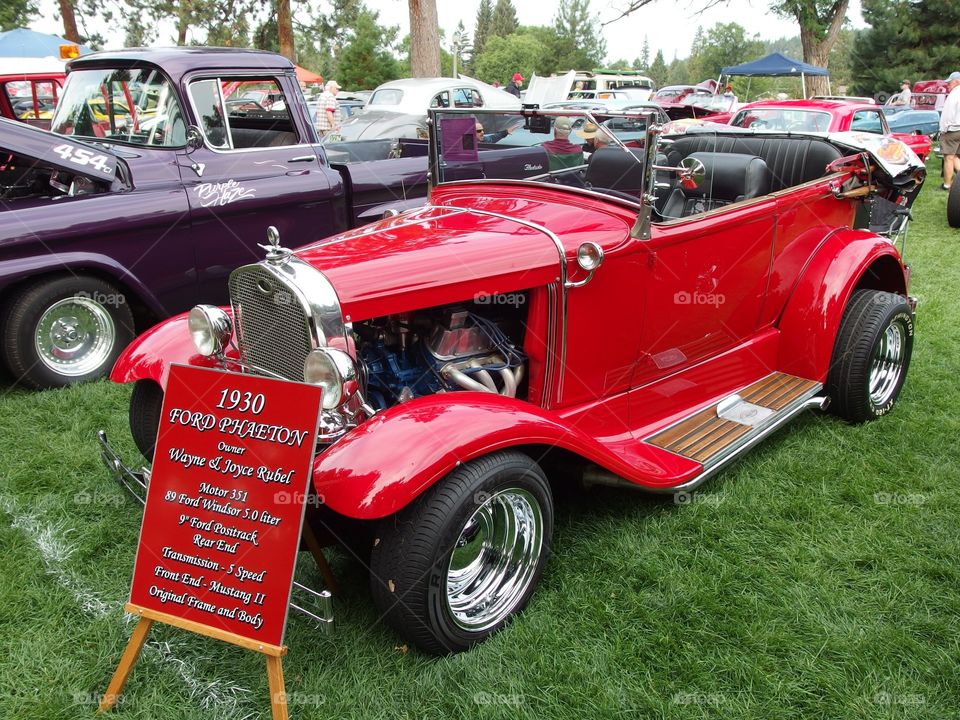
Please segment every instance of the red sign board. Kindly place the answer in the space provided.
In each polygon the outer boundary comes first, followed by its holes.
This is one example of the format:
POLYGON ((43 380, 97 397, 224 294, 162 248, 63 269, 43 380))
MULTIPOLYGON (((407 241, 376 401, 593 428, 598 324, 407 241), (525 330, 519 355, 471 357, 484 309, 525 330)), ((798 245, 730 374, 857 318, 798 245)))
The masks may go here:
POLYGON ((168 380, 135 565, 130 603, 270 645, 282 644, 319 419, 321 390, 316 386, 186 366, 173 366, 168 380))

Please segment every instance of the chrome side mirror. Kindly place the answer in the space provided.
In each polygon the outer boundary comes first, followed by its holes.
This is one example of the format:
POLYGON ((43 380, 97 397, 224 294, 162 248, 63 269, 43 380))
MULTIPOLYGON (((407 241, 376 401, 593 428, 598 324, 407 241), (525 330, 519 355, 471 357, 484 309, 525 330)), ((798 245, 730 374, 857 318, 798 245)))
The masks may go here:
POLYGON ((702 185, 706 176, 706 169, 704 163, 697 158, 687 157, 680 162, 679 180, 681 185, 686 189, 695 189, 702 185))
POLYGON ((188 151, 193 151, 203 147, 204 143, 202 134, 199 128, 195 125, 191 125, 187 128, 186 135, 186 142, 188 151))

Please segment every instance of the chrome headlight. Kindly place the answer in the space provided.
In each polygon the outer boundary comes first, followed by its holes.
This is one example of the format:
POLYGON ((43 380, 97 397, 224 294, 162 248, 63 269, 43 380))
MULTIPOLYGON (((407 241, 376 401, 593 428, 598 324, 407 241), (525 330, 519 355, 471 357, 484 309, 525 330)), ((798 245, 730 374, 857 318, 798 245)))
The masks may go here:
POLYGON ((228 314, 218 307, 210 305, 198 305, 190 310, 188 317, 188 328, 197 350, 200 354, 208 357, 221 354, 227 346, 233 334, 232 322, 228 314))
POLYGON ((304 378, 307 383, 318 385, 322 388, 322 409, 331 410, 337 408, 355 394, 358 388, 358 373, 356 364, 351 356, 345 352, 334 348, 322 347, 309 353, 304 363, 304 378))

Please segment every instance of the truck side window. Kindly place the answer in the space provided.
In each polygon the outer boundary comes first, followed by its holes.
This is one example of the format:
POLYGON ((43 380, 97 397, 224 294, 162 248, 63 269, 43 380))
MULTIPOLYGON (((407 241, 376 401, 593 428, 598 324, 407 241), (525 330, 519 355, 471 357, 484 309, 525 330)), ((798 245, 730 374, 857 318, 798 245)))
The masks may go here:
POLYGON ((222 100, 217 79, 209 79, 194 82, 190 84, 190 94, 203 134, 212 148, 227 149, 231 147, 228 128, 226 123, 222 100))
POLYGON ((222 78, 203 80, 191 84, 191 96, 202 122, 204 133, 215 148, 239 150, 297 145, 299 138, 289 110, 289 103, 276 79, 258 77, 222 78))

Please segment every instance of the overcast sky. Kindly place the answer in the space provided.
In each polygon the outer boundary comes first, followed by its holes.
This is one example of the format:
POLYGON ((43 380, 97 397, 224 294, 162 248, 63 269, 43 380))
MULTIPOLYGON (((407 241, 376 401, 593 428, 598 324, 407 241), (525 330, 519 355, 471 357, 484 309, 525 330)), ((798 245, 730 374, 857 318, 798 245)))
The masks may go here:
MULTIPOLYGON (((731 0, 702 14, 697 13, 703 0, 655 0, 652 4, 601 28, 607 41, 608 59, 612 61, 621 58, 632 60, 640 54, 644 36, 649 38, 652 59, 657 50, 662 50, 666 61, 687 56, 698 24, 707 28, 719 22, 736 22, 744 26, 750 34, 758 34, 761 39, 770 40, 799 34, 796 23, 779 18, 768 11, 768 3, 757 0, 731 0)), ((459 21, 472 33, 479 0, 437 0, 440 24, 450 38, 459 21)), ((555 14, 560 0, 514 0, 520 23, 526 25, 549 24, 555 14)), ((381 24, 400 25, 402 37, 409 31, 408 0, 365 0, 368 6, 380 12, 381 24)), ((42 19, 32 24, 34 30, 62 34, 62 25, 56 18, 56 0, 41 0, 42 19)), ((619 15, 628 0, 592 0, 592 8, 602 21, 611 21, 619 15)), ((859 0, 852 0, 848 17, 855 27, 864 27, 859 0)), ((114 42, 108 42, 108 48, 122 47, 123 34, 95 28, 114 42)), ((156 40, 157 45, 173 44, 169 30, 156 40)))

